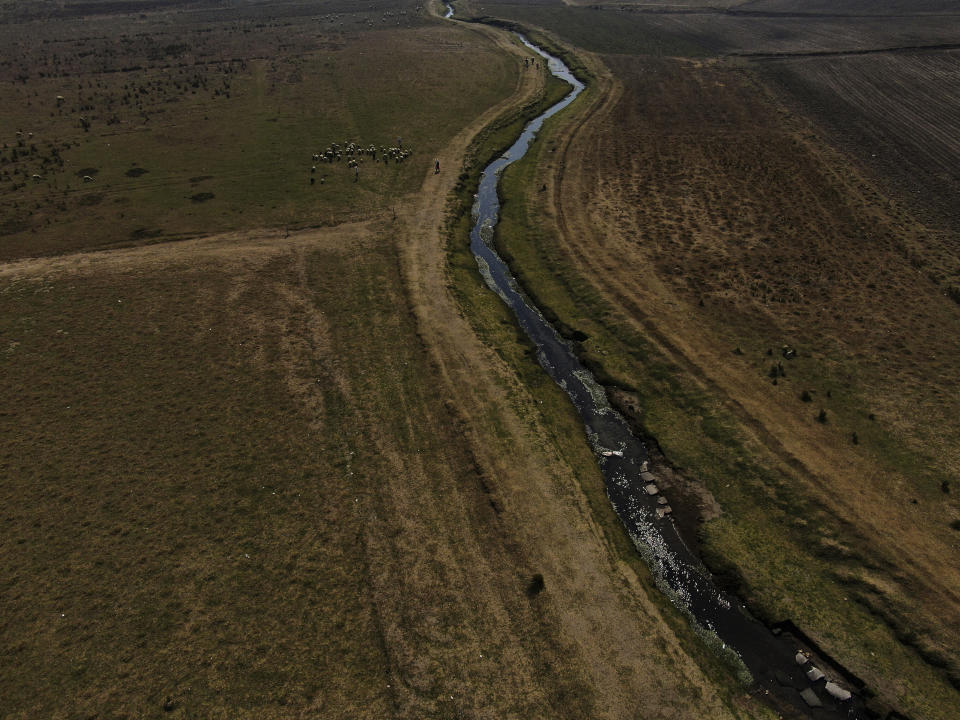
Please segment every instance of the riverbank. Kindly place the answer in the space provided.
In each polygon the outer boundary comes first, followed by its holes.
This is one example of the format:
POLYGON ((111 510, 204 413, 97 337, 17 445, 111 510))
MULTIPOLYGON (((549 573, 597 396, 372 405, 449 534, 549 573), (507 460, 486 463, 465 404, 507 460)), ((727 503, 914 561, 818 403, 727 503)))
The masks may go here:
MULTIPOLYGON (((853 440, 845 423, 871 414, 849 388, 849 376, 817 375, 822 357, 814 351, 787 359, 778 340, 741 341, 764 323, 739 336, 695 335, 705 316, 716 326, 737 316, 725 303, 726 295, 699 297, 675 289, 689 273, 676 257, 657 254, 679 239, 669 220, 684 218, 682 207, 672 216, 656 206, 687 186, 643 192, 634 185, 642 177, 660 187, 653 163, 672 146, 698 158, 696 136, 682 133, 682 119, 697 103, 669 104, 672 86, 656 70, 670 69, 675 91, 703 92, 700 82, 713 77, 718 145, 740 154, 729 142, 729 121, 739 111, 718 99, 735 87, 741 101, 745 91, 735 82, 741 73, 677 60, 646 60, 642 76, 646 95, 632 88, 621 103, 611 102, 595 123, 547 136, 537 156, 505 173, 504 182, 518 190, 504 209, 504 227, 514 221, 513 234, 504 243, 526 286, 567 327, 566 336, 579 341, 580 356, 634 409, 634 421, 659 440, 691 490, 705 497, 710 522, 701 530, 708 561, 771 622, 791 617, 882 695, 878 708, 900 707, 927 717, 949 717, 955 693, 941 669, 949 648, 934 636, 953 632, 951 622, 935 630, 923 609, 935 595, 949 604, 949 591, 933 576, 919 578, 923 591, 920 604, 881 579, 895 559, 870 560, 888 538, 869 516, 859 530, 848 519, 872 506, 859 498, 876 493, 873 483, 889 484, 897 474, 874 468, 842 482, 846 492, 837 495, 825 459, 857 456, 856 467, 863 467, 864 443, 877 443, 889 461, 892 441, 873 435, 881 431, 872 418, 853 440), (650 144, 623 123, 629 108, 657 117, 673 108, 650 144), (765 397, 761 424, 729 397, 734 364, 741 363, 751 371, 732 388, 756 410, 758 401, 765 397), (794 455, 799 440, 814 434, 821 442, 812 480, 796 461, 812 454, 794 455), (789 442, 772 456, 762 447, 770 441, 773 417, 788 417, 789 442), (827 423, 818 423, 816 408, 805 415, 801 387, 809 382, 811 400, 830 404, 827 423), (621 143, 618 153, 604 151, 603 136, 621 143), (771 382, 770 367, 783 367, 783 374, 771 382), (642 148, 650 163, 633 163, 642 148), (881 541, 871 546, 864 537, 871 533, 881 541), (906 627, 927 628, 913 635, 906 627)), ((921 469, 914 477, 917 504, 909 502, 900 483, 896 503, 889 495, 874 498, 885 513, 923 515, 920 506, 935 502, 934 517, 949 515, 950 495, 924 477, 931 471, 902 453, 896 461, 921 469)), ((950 540, 946 519, 923 539, 917 525, 898 524, 931 564, 930 543, 950 540)), ((836 465, 845 479, 855 466, 844 460, 836 465)), ((775 197, 781 185, 758 188, 775 197)), ((726 176, 711 173, 704 181, 726 176)))

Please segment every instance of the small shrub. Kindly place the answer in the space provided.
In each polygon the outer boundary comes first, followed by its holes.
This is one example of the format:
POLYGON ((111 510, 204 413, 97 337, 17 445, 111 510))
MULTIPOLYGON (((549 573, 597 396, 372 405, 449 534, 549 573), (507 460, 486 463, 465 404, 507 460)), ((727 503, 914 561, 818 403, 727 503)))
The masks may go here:
POLYGON ((823 424, 827 424, 827 414, 825 410, 821 408, 817 416, 817 421, 823 424))
POLYGON ((215 197, 214 193, 206 192, 200 192, 202 193, 197 193, 191 196, 191 201, 195 203, 201 203, 209 200, 215 197))
POLYGON ((526 590, 527 596, 533 598, 545 590, 545 582, 542 574, 536 573, 531 579, 526 590))
POLYGON ((163 234, 163 230, 157 229, 151 230, 144 227, 136 229, 130 233, 130 240, 141 240, 159 237, 163 234))
POLYGON ((803 390, 800 396, 800 398, 802 401, 807 403, 812 402, 813 397, 809 390, 803 390))

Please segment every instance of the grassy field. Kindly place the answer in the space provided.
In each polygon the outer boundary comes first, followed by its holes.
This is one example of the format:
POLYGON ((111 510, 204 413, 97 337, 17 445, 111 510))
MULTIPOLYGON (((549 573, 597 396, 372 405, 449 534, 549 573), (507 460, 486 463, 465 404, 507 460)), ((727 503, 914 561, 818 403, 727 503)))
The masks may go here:
MULTIPOLYGON (((484 532, 483 546, 499 580, 473 568, 481 554, 468 528, 488 525, 493 511, 483 497, 473 461, 435 384, 408 312, 390 228, 364 225, 298 240, 239 233, 215 239, 2 266, 1 312, 4 482, 2 689, 7 717, 287 717, 311 712, 326 717, 443 717, 474 705, 538 715, 578 683, 576 672, 547 649, 556 637, 524 595, 532 569, 484 532), (524 654, 523 645, 557 672, 534 679, 517 663, 500 663, 501 653, 524 654), (525 638, 520 642, 491 640, 503 618, 525 638), (467 675, 498 694, 499 701, 468 690, 467 675), (482 644, 463 661, 468 636, 482 644)), ((124 72, 110 66, 4 84, 5 171, 44 170, 43 183, 5 190, 3 221, 28 225, 4 237, 4 259, 204 232, 217 228, 328 222, 378 214, 420 183, 431 157, 466 121, 513 89, 516 62, 475 33, 417 22, 410 28, 323 35, 275 61, 249 58, 124 72), (352 186, 332 173, 323 195, 307 195, 310 153, 335 139, 392 141, 399 134, 423 154, 352 186), (134 129, 133 108, 107 127, 99 105, 121 104, 133 85, 152 126, 134 129), (61 116, 51 95, 66 83, 83 87, 61 116), (85 104, 95 104, 89 133, 74 125, 85 104), (64 165, 36 161, 59 142, 64 165), (81 185, 75 167, 95 177, 91 190, 81 185), (473 71, 469 94, 451 90, 473 71), (188 193, 204 190, 216 198, 192 203, 188 193), (296 184, 284 185, 296 164, 296 184)), ((216 49, 243 29, 199 24, 197 35, 216 49)), ((276 21, 249 31, 266 44, 284 36, 290 23, 276 21)), ((132 51, 117 63, 142 62, 132 51)))
POLYGON ((0 100, 6 109, 0 129, 4 145, 0 155, 0 258, 9 259, 244 228, 329 225, 383 211, 415 188, 439 149, 458 130, 464 117, 473 117, 502 94, 514 70, 503 55, 416 13, 414 4, 381 3, 380 12, 310 17, 283 16, 283 6, 261 19, 188 19, 171 32, 166 14, 144 19, 110 15, 74 23, 39 24, 42 43, 25 43, 23 23, 3 26, 6 75, 0 82, 0 100), (347 158, 329 164, 311 159, 334 143, 396 147, 399 138, 414 153, 401 164, 363 156, 357 178, 347 158), (465 83, 472 92, 456 92, 465 83), (32 68, 28 78, 18 68, 32 68))
POLYGON ((359 591, 369 570, 364 541, 369 486, 375 467, 364 447, 365 424, 345 400, 330 367, 311 345, 332 340, 306 327, 308 299, 296 297, 298 268, 282 255, 231 260, 229 243, 214 251, 145 260, 130 256, 84 271, 3 273, 3 417, 12 432, 3 446, 4 499, 4 692, 8 717, 161 716, 168 702, 180 717, 219 716, 282 717, 293 708, 371 713, 389 708, 385 678, 389 675, 370 598, 359 591), (299 347, 282 331, 287 323, 297 324, 299 347), (310 414, 295 398, 310 389, 310 414))
POLYGON ((397 253, 388 229, 363 227, 283 240, 243 241, 233 237, 91 257, 88 264, 36 265, 4 272, 3 333, 21 338, 5 355, 3 416, 18 432, 4 448, 4 646, 10 659, 3 674, 9 717, 116 715, 202 717, 288 717, 310 712, 329 717, 447 717, 453 712, 590 717, 593 700, 577 660, 559 644, 551 603, 530 603, 525 592, 538 558, 527 556, 484 493, 484 479, 461 436, 462 426, 441 391, 405 303, 397 253))
MULTIPOLYGON (((956 560, 960 511, 956 501, 957 455, 955 333, 960 317, 948 292, 957 257, 952 233, 920 221, 908 203, 886 193, 890 177, 867 171, 858 159, 862 146, 825 146, 828 131, 811 123, 802 103, 782 104, 783 92, 737 61, 719 64, 641 56, 603 58, 614 75, 610 102, 567 129, 556 127, 530 159, 508 171, 501 243, 529 289, 563 326, 587 335, 580 352, 604 380, 623 389, 615 397, 643 431, 653 434, 676 473, 664 486, 699 506, 687 521, 708 561, 770 621, 791 618, 870 684, 881 708, 896 707, 914 717, 953 717, 957 701, 957 635, 956 560)), ((897 148, 919 140, 896 122, 904 105, 892 90, 909 72, 868 86, 879 100, 869 117, 883 119, 897 148)), ((910 104, 928 119, 934 157, 950 153, 949 114, 935 110, 950 97, 930 88, 933 99, 910 104)), ((880 72, 890 63, 862 58, 855 72, 880 72)), ((937 181, 927 164, 911 175, 920 186, 937 181)))

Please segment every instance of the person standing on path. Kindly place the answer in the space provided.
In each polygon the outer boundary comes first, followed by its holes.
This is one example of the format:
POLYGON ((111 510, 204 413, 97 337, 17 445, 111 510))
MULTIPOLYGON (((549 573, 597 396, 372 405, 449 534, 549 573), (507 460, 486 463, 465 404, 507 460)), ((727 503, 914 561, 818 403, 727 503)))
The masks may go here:
POLYGON ((436 160, 435 161, 435 174, 438 174, 440 171, 440 164, 438 159, 436 160))

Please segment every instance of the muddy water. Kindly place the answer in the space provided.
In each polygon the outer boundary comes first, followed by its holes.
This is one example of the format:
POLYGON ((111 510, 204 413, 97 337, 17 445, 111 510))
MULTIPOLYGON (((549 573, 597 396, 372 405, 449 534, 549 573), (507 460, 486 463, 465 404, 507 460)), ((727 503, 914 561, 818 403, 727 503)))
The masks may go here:
MULTIPOLYGON (((650 482, 654 479, 646 472, 648 454, 644 444, 633 435, 625 419, 611 407, 603 389, 529 298, 520 290, 506 263, 494 252, 493 238, 499 210, 498 183, 501 171, 524 156, 545 120, 569 106, 585 88, 562 61, 544 52, 521 36, 521 41, 546 63, 552 74, 571 84, 570 94, 528 124, 514 144, 482 173, 474 211, 475 224, 471 232, 471 247, 487 285, 513 310, 520 325, 537 347, 539 363, 566 392, 580 413, 606 482, 607 493, 616 512, 657 579, 660 589, 689 617, 705 641, 752 676, 756 693, 772 695, 776 704, 815 718, 868 717, 858 696, 844 702, 834 701, 824 689, 824 680, 811 684, 794 657, 801 643, 789 635, 777 636, 747 615, 737 598, 719 590, 710 574, 684 542, 650 482), (811 707, 799 692, 812 690, 823 707, 811 707)), ((842 678, 828 671, 828 677, 849 688, 842 678)))

